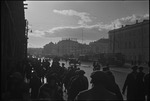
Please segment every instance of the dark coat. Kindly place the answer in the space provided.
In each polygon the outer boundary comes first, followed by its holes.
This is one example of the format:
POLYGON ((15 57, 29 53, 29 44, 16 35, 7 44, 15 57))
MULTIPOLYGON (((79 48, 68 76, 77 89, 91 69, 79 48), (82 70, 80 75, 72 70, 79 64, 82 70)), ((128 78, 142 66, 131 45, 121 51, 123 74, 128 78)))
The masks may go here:
POLYGON ((40 78, 36 77, 38 76, 33 76, 31 79, 30 83, 31 91, 31 98, 33 99, 37 99, 38 95, 38 93, 39 89, 42 84, 40 78))
POLYGON ((81 92, 78 94, 75 100, 78 101, 78 100, 81 101, 79 100, 90 101, 95 101, 93 100, 101 101, 101 100, 105 101, 116 100, 117 99, 116 95, 112 93, 106 89, 104 88, 106 87, 100 86, 96 86, 92 88, 92 89, 81 92))
POLYGON ((52 87, 48 85, 50 84, 44 84, 40 87, 39 91, 38 98, 41 99, 45 100, 46 99, 54 101, 57 100, 55 101, 59 100, 63 100, 63 99, 59 92, 59 87, 58 86, 52 87))
POLYGON ((80 91, 87 90, 88 88, 88 81, 87 76, 86 78, 83 74, 82 76, 78 76, 72 80, 72 82, 70 86, 68 95, 68 99, 71 100, 75 99, 75 98, 80 91))
POLYGON ((137 100, 137 79, 136 81, 137 73, 135 72, 136 73, 132 72, 128 74, 123 87, 123 92, 125 92, 126 87, 127 89, 127 100, 137 100))
POLYGON ((137 94, 138 100, 145 101, 145 97, 144 84, 144 77, 145 73, 141 72, 140 71, 137 75, 137 94))

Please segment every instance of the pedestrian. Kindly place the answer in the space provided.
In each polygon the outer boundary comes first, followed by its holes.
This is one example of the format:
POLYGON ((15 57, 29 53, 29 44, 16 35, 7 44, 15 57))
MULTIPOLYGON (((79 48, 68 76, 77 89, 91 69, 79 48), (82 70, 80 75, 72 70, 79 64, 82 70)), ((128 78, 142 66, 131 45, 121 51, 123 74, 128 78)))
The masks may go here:
POLYGON ((87 90, 88 88, 88 80, 86 76, 84 76, 85 72, 82 70, 77 70, 76 73, 77 75, 73 77, 73 78, 70 85, 68 92, 68 99, 69 101, 73 101, 77 95, 80 91, 87 90))
POLYGON ((33 74, 32 75, 30 83, 31 93, 31 98, 33 99, 37 99, 38 97, 38 93, 39 89, 42 84, 41 80, 37 75, 36 71, 35 71, 31 73, 33 74))
POLYGON ((118 85, 115 81, 115 77, 111 71, 110 70, 109 65, 107 65, 107 66, 103 68, 103 71, 109 76, 112 86, 108 86, 110 87, 108 88, 107 89, 116 94, 117 98, 117 100, 123 101, 123 97, 121 93, 120 89, 118 85))
POLYGON ((107 66, 103 68, 103 71, 110 76, 110 77, 115 83, 115 78, 113 74, 110 70, 110 68, 111 67, 107 66))
POLYGON ((38 97, 40 100, 45 100, 43 101, 47 100, 50 101, 48 100, 53 101, 62 100, 63 101, 63 99, 60 93, 60 88, 57 83, 57 81, 56 74, 54 73, 52 74, 47 74, 47 83, 44 84, 40 87, 38 97))
POLYGON ((144 79, 145 73, 143 71, 143 67, 139 67, 139 71, 137 75, 137 99, 141 101, 145 101, 145 97, 144 86, 144 79))
POLYGON ((78 94, 75 100, 77 101, 80 100, 78 101, 82 100, 91 101, 96 100, 100 101, 101 100, 105 101, 116 100, 117 98, 117 96, 113 93, 106 89, 108 88, 105 86, 111 86, 111 84, 110 84, 108 75, 102 71, 95 71, 91 74, 91 78, 92 88, 88 90, 83 91, 78 94))
POLYGON ((122 90, 122 94, 125 94, 126 87, 127 89, 127 100, 130 100, 128 101, 133 100, 137 100, 137 79, 136 81, 137 75, 137 71, 138 67, 137 66, 133 66, 132 68, 132 72, 127 75, 124 85, 122 90))
POLYGON ((100 70, 101 68, 99 63, 97 62, 96 62, 93 64, 94 68, 93 66, 93 71, 100 70))

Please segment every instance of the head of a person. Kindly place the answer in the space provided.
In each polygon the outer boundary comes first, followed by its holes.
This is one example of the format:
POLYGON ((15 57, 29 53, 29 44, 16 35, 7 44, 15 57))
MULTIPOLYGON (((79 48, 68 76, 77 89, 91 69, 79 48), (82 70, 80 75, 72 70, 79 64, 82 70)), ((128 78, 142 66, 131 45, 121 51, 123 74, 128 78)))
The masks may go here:
POLYGON ((47 76, 47 81, 50 86, 55 86, 57 81, 57 80, 56 76, 57 78, 57 74, 55 73, 51 73, 53 74, 47 74, 46 78, 47 76))
POLYGON ((107 66, 103 68, 103 71, 109 71, 110 70, 108 66, 107 66))
POLYGON ((83 70, 76 70, 75 73, 80 76, 85 74, 85 71, 83 70))
POLYGON ((138 67, 139 66, 134 66, 131 68, 135 73, 137 71, 138 67))
POLYGON ((142 67, 140 67, 138 68, 140 72, 142 72, 144 68, 142 67))
POLYGON ((95 71, 91 74, 90 78, 91 76, 91 81, 90 84, 91 82, 94 86, 97 85, 103 85, 104 86, 109 84, 109 78, 107 74, 105 72, 101 71, 95 71))
POLYGON ((78 65, 74 64, 74 68, 77 68, 77 66, 78 65))
POLYGON ((64 65, 66 64, 62 63, 62 67, 66 66, 64 65))

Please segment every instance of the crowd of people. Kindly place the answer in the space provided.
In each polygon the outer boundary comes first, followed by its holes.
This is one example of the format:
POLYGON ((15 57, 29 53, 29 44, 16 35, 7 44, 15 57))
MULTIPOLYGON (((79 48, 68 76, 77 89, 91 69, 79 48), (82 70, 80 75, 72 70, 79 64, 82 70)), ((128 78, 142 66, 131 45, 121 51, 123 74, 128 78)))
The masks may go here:
POLYGON ((21 73, 17 71, 8 76, 8 87, 7 91, 4 95, 3 93, 2 99, 5 101, 57 101, 57 100, 61 101, 65 101, 64 96, 64 92, 68 95, 67 100, 67 101, 71 101, 86 100, 84 101, 102 100, 106 101, 113 100, 123 100, 123 98, 122 94, 125 94, 126 87, 127 89, 127 100, 140 100, 145 101, 146 99, 145 98, 149 99, 149 92, 148 88, 149 84, 149 74, 147 74, 143 73, 143 67, 139 67, 135 66, 132 67, 132 72, 128 74, 124 84, 122 92, 121 91, 118 85, 115 80, 115 77, 111 71, 109 65, 106 66, 102 68, 99 63, 94 63, 93 68, 93 72, 90 77, 91 77, 91 79, 90 83, 92 84, 92 88, 88 90, 89 86, 89 83, 87 78, 85 75, 85 71, 80 69, 78 66, 74 65, 70 65, 69 67, 65 67, 65 63, 60 64, 58 58, 54 58, 52 63, 50 63, 48 59, 43 59, 43 60, 36 58, 28 58, 23 73, 21 73), (139 72, 137 72, 137 69, 139 69, 139 72))

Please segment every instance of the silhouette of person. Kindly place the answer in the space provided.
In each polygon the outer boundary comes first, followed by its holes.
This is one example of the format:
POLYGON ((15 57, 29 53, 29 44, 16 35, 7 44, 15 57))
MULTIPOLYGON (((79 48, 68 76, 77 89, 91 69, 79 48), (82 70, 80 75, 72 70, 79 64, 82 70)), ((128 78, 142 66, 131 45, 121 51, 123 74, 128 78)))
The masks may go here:
POLYGON ((110 77, 115 83, 115 78, 113 74, 110 70, 110 68, 111 67, 107 66, 103 68, 103 71, 110 76, 110 77))
POLYGON ((133 66, 132 69, 133 71, 127 75, 124 85, 122 90, 122 94, 125 94, 125 90, 127 87, 127 100, 137 100, 137 79, 136 81, 137 75, 137 71, 138 67, 137 66, 133 66))
POLYGON ((145 73, 143 71, 143 67, 139 67, 139 69, 138 67, 139 71, 137 75, 137 99, 141 101, 145 101, 145 97, 144 86, 144 79, 145 73))
POLYGON ((123 100, 123 97, 121 93, 120 89, 118 85, 115 81, 115 77, 111 71, 110 70, 109 66, 107 64, 107 66, 103 68, 103 70, 109 77, 112 84, 111 88, 108 88, 109 90, 116 94, 117 98, 117 100, 123 100))
POLYGON ((77 70, 76 73, 77 75, 73 77, 73 81, 72 79, 69 89, 68 98, 69 101, 72 100, 70 101, 74 100, 78 93, 81 91, 88 89, 88 80, 86 76, 84 76, 85 72, 82 70, 77 70))
POLYGON ((56 73, 52 73, 54 74, 47 74, 47 83, 44 84, 40 87, 39 92, 38 98, 41 100, 48 100, 52 101, 59 100, 63 100, 63 99, 59 92, 60 88, 57 83, 56 73))
POLYGON ((93 86, 91 89, 80 92, 77 96, 75 100, 77 101, 80 100, 86 100, 88 101, 99 100, 97 101, 101 100, 105 101, 116 100, 117 98, 117 97, 114 93, 110 92, 107 88, 107 86, 111 86, 108 75, 102 71, 94 71, 91 75, 91 82, 93 86))
POLYGON ((31 82, 30 80, 31 93, 31 98, 33 99, 37 99, 38 97, 38 93, 39 89, 42 84, 42 83, 39 77, 38 77, 36 72, 35 71, 32 73, 31 82))

